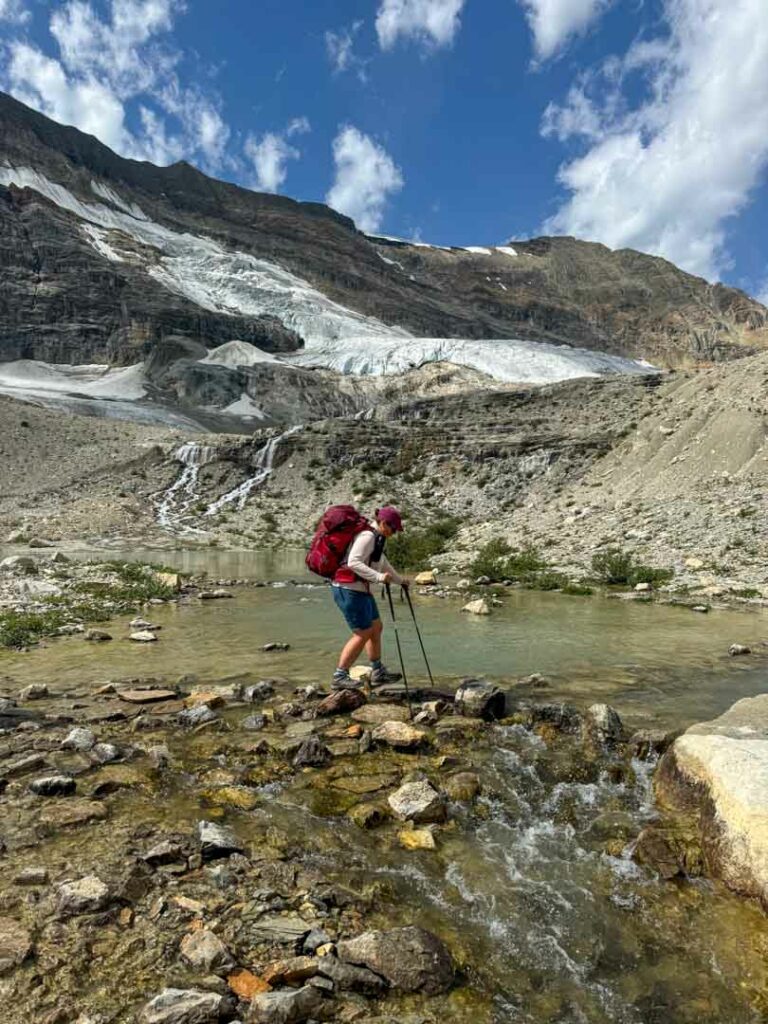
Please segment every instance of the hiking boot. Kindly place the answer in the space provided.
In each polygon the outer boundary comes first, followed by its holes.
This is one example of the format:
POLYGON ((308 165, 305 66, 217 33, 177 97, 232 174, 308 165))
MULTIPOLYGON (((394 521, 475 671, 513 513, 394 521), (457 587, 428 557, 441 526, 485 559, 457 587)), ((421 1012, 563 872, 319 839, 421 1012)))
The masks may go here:
POLYGON ((389 684, 396 683, 402 679, 402 674, 397 672, 391 672, 383 665, 380 669, 371 669, 370 686, 374 688, 389 684))
POLYGON ((336 671, 333 676, 331 684, 331 690, 336 691, 350 689, 358 689, 362 686, 358 681, 354 680, 346 673, 336 671))

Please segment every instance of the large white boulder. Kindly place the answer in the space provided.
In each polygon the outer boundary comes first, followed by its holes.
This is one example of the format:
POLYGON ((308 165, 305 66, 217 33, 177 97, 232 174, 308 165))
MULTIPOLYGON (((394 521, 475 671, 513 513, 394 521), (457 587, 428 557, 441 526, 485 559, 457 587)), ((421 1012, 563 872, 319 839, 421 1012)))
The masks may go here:
POLYGON ((692 726, 676 740, 663 757, 655 776, 655 791, 659 803, 670 810, 692 813, 696 816, 705 863, 709 873, 720 878, 734 891, 759 898, 768 908, 768 693, 739 701, 717 719, 692 726))

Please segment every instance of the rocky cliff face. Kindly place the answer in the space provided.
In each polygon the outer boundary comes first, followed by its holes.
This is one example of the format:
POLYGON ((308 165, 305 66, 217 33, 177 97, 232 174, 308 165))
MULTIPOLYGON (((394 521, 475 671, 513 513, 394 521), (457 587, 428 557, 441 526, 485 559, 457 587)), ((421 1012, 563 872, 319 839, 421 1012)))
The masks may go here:
POLYGON ((396 329, 431 338, 513 338, 573 345, 673 365, 729 358, 768 344, 768 311, 743 293, 694 278, 661 259, 564 238, 538 239, 495 249, 444 249, 364 236, 348 219, 321 205, 256 193, 210 178, 183 162, 164 169, 118 157, 95 139, 53 122, 0 93, 0 360, 30 358, 56 362, 137 362, 169 334, 182 334, 208 348, 238 338, 275 353, 299 349, 314 329, 325 338, 342 336, 333 317, 345 319, 347 337, 396 329), (240 291, 233 287, 243 270, 240 291))

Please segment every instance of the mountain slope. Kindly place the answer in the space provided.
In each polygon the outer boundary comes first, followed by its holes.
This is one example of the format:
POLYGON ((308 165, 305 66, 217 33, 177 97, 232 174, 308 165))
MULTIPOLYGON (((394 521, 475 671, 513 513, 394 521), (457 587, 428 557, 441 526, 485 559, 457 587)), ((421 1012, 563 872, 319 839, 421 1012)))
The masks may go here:
POLYGON ((183 162, 166 168, 120 158, 92 137, 53 122, 6 95, 0 95, 0 360, 28 358, 67 363, 107 362, 129 364, 142 360, 167 334, 182 334, 210 348, 237 338, 274 353, 342 340, 351 347, 380 339, 512 339, 570 345, 670 366, 728 358, 768 345, 768 310, 740 291, 706 283, 657 258, 565 238, 538 239, 495 249, 445 249, 364 236, 350 220, 321 205, 256 193, 210 178, 183 162))

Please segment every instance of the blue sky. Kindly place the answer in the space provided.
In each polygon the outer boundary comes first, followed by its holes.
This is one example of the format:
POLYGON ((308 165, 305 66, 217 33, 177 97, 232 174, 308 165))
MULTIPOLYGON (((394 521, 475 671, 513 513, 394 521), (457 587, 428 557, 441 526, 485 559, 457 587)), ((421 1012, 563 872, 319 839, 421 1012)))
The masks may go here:
POLYGON ((329 201, 367 230, 444 244, 481 245, 544 233, 563 233, 657 253, 711 280, 723 279, 768 299, 768 190, 768 27, 762 0, 313 0, 311 4, 288 0, 89 0, 0 0, 0 86, 51 116, 91 132, 125 155, 166 163, 186 157, 216 176, 305 199, 329 201))

